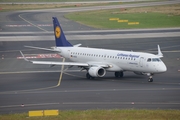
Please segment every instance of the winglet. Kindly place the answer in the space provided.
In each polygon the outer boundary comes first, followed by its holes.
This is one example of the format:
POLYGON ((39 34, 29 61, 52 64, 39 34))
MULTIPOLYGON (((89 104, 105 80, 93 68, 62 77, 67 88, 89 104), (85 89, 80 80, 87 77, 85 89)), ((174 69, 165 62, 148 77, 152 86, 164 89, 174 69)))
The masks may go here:
POLYGON ((163 58, 163 55, 161 51, 159 44, 158 47, 158 52, 157 56, 161 58, 162 56, 163 58))
POLYGON ((24 60, 30 62, 24 55, 20 50, 20 52, 24 60))

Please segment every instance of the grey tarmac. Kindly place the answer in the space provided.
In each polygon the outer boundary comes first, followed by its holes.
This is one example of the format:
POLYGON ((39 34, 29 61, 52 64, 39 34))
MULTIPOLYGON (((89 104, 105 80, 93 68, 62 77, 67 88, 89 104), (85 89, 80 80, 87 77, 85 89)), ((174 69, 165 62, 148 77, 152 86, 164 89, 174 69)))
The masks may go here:
MULTIPOLYGON (((47 32, 49 36, 52 32, 52 26, 39 26, 42 30, 35 26, 13 27, 15 28, 4 26, 12 23, 27 24, 28 20, 31 24, 42 23, 51 24, 51 15, 54 15, 58 13, 44 12, 30 12, 26 13, 22 12, 10 12, 2 13, 0 19, 4 19, 4 22, 0 22, 0 27, 2 28, 0 36, 1 40, 0 45, 0 114, 28 112, 30 110, 50 109, 69 110, 106 109, 176 109, 180 110, 180 55, 179 57, 180 45, 179 36, 162 36, 147 37, 142 35, 149 32, 152 34, 156 32, 160 34, 167 33, 174 33, 179 32, 179 28, 152 30, 139 30, 103 31, 91 28, 66 19, 62 16, 66 13, 59 13, 57 15, 60 20, 64 30, 67 35, 78 35, 79 39, 83 34, 87 35, 97 35, 98 32, 102 35, 106 34, 110 36, 115 34, 115 36, 119 33, 128 35, 137 33, 141 37, 133 38, 119 38, 117 37, 109 39, 85 40, 78 40, 78 38, 69 41, 73 44, 82 43, 82 46, 87 47, 103 48, 110 49, 139 51, 157 53, 157 44, 159 44, 164 55, 162 59, 167 66, 168 70, 165 74, 158 74, 154 76, 154 82, 152 83, 147 82, 147 76, 138 76, 131 72, 125 72, 125 76, 121 79, 117 79, 114 77, 114 73, 109 73, 103 78, 98 78, 94 80, 87 80, 85 77, 86 71, 79 72, 80 69, 76 67, 64 71, 62 79, 60 79, 61 66, 57 66, 51 67, 47 65, 34 65, 21 59, 16 59, 21 56, 19 52, 21 50, 26 55, 36 56, 40 54, 52 54, 52 52, 25 48, 24 45, 44 47, 49 48, 56 45, 53 40, 29 41, 25 40, 25 39, 21 41, 3 40, 2 37, 23 36, 32 35, 38 36, 34 32, 43 35, 47 32), (12 35, 8 34, 12 32, 19 32, 12 35), (19 17, 19 15, 25 19, 25 21, 19 17), (91 34, 90 31, 94 31, 91 34)), ((39 60, 52 60, 56 61, 58 60, 62 61, 62 59, 54 58, 35 58, 39 60)))

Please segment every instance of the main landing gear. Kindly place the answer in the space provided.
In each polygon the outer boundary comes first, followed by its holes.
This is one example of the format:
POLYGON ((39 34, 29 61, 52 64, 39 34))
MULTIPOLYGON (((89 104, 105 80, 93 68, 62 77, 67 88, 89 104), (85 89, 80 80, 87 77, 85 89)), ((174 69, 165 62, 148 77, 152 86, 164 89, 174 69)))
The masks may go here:
POLYGON ((94 79, 94 77, 92 77, 88 72, 86 75, 87 80, 88 79, 94 79))
POLYGON ((122 71, 118 72, 115 72, 115 77, 118 78, 122 78, 124 75, 122 71))

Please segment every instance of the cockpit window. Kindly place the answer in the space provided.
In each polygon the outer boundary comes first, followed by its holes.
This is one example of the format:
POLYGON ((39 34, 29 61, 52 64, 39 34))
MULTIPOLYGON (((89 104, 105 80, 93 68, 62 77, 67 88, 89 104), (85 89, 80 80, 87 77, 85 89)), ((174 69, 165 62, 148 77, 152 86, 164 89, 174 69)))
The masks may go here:
POLYGON ((149 58, 148 57, 147 62, 151 62, 151 58, 149 58))
POLYGON ((152 58, 152 61, 155 62, 159 62, 162 61, 158 58, 152 58))
POLYGON ((147 62, 160 62, 161 61, 160 58, 149 58, 148 57, 147 62))

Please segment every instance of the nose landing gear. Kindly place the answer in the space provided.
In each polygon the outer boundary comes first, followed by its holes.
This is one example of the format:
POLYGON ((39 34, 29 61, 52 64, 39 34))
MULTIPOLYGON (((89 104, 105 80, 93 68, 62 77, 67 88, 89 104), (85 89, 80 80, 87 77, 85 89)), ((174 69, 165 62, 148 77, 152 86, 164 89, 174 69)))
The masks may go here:
POLYGON ((149 76, 148 82, 153 82, 153 78, 150 78, 149 76))
POLYGON ((147 74, 149 77, 148 82, 153 82, 153 74, 149 74, 151 73, 147 74))

